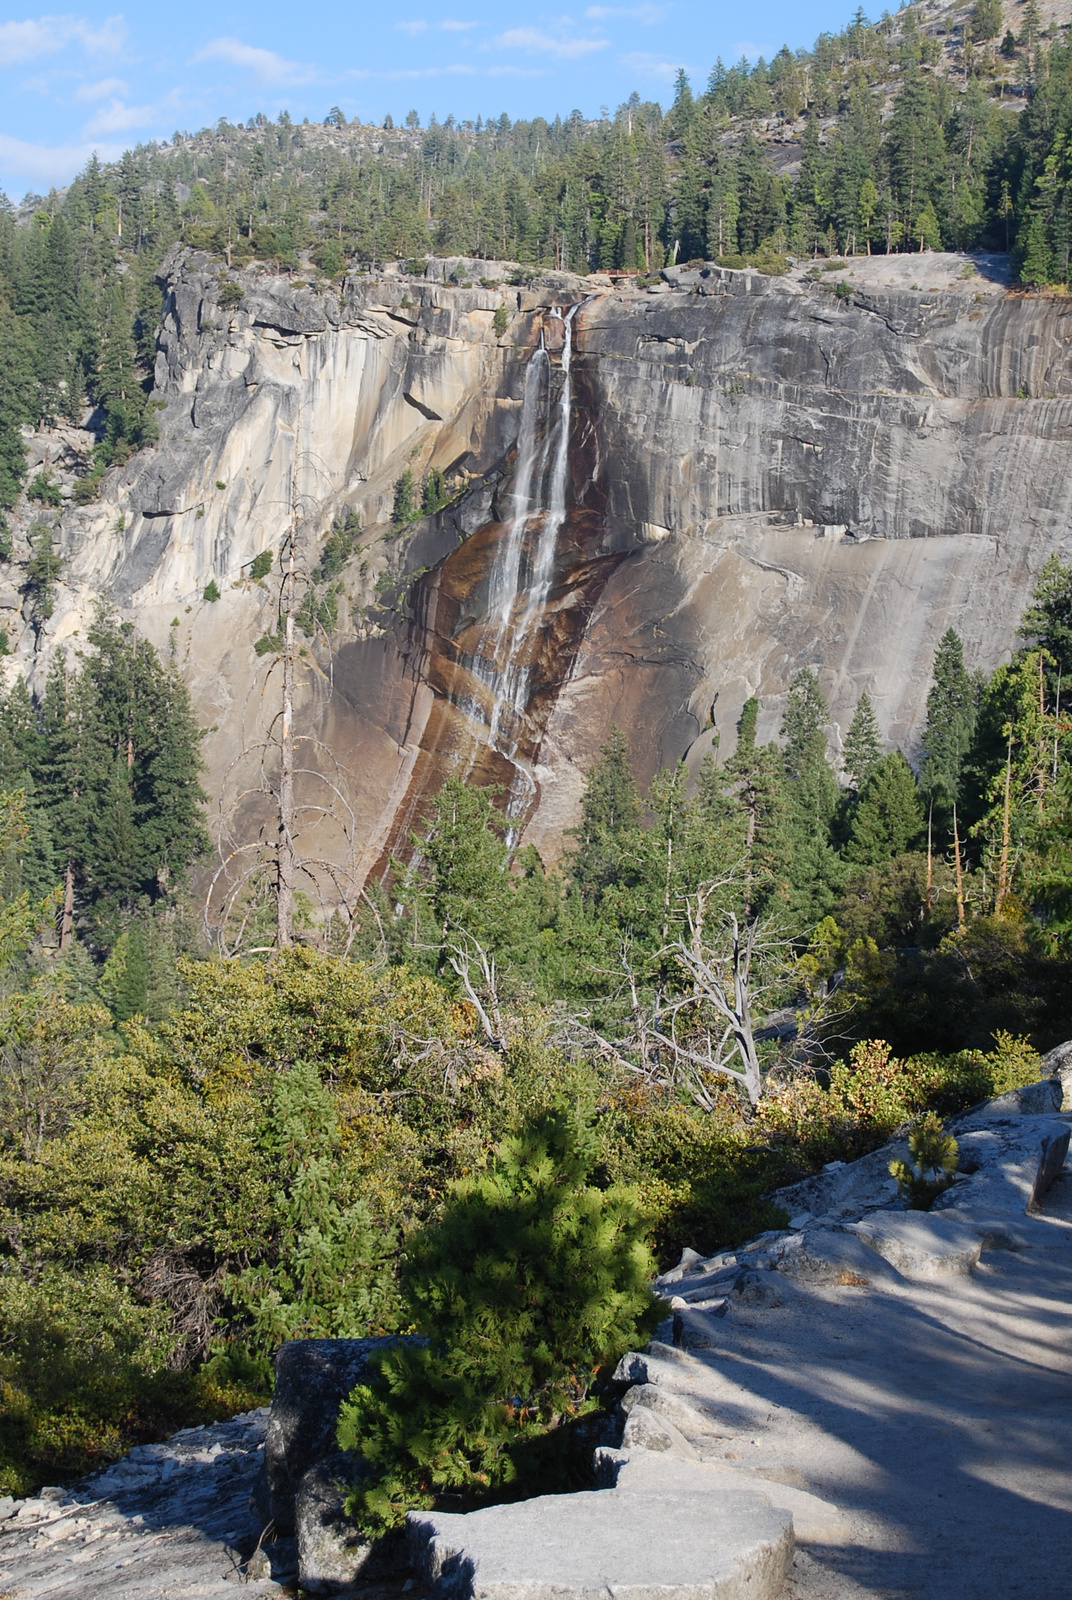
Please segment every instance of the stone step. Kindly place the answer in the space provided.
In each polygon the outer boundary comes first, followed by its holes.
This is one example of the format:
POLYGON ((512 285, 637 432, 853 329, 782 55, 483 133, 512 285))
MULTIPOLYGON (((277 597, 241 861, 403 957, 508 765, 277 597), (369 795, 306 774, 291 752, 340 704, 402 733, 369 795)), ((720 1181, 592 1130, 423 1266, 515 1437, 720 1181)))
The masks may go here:
POLYGON ((755 1488, 719 1485, 703 1490, 595 1490, 485 1508, 468 1514, 411 1512, 406 1522, 411 1559, 442 1600, 628 1600, 776 1600, 788 1574, 794 1550, 792 1515, 755 1488))

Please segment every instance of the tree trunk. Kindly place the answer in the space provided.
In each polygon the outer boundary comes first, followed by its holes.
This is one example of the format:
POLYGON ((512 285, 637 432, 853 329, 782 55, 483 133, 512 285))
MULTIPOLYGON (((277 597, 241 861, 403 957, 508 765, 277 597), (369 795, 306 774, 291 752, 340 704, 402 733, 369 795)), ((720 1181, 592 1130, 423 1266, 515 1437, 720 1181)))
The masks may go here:
POLYGON ((61 917, 60 934, 60 949, 61 953, 65 952, 69 946, 73 925, 74 888, 74 875, 73 862, 68 860, 65 871, 64 894, 61 917))
POLYGON ((284 584, 285 636, 282 666, 283 682, 281 721, 278 837, 277 854, 277 947, 282 949, 290 946, 292 935, 295 864, 293 770, 293 727, 294 621, 292 611, 294 568, 294 552, 292 539, 287 577, 284 584))
POLYGON ((965 925, 965 912, 962 864, 956 806, 954 802, 953 815, 955 874, 958 928, 962 930, 965 925))
POLYGON ((1012 740, 1010 736, 1008 745, 1003 802, 1002 827, 1002 843, 999 864, 998 882, 995 906, 996 913, 1000 914, 1008 894, 1009 882, 1010 846, 1010 833, 1011 761, 1012 740))

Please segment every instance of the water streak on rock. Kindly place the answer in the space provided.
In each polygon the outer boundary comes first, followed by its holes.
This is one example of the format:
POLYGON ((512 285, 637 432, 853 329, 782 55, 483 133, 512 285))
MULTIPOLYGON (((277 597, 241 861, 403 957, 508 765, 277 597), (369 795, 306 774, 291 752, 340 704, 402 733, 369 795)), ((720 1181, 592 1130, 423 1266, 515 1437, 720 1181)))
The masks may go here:
POLYGON ((578 308, 575 304, 564 313, 553 307, 550 315, 563 323, 561 383, 556 399, 552 393, 550 362, 542 335, 526 370, 518 445, 518 458, 511 519, 491 576, 487 620, 473 664, 474 674, 489 691, 488 739, 493 749, 512 760, 516 755, 528 701, 532 674, 531 655, 551 588, 558 536, 566 518, 572 390, 571 378, 572 320, 578 308))

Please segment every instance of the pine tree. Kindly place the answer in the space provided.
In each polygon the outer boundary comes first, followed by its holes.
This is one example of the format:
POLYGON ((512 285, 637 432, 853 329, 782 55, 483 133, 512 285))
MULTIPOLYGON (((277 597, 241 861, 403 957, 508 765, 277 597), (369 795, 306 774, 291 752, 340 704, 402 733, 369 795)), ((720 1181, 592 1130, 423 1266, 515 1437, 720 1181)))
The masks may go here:
POLYGON ((1043 649, 1051 659, 1045 664, 1052 701, 1055 705, 1059 683, 1067 686, 1066 704, 1072 704, 1072 565, 1065 564, 1053 551, 1046 559, 1039 574, 1030 603, 1023 614, 1018 631, 1030 649, 1043 649))
POLYGON ((855 865, 869 867, 879 866, 920 845, 924 821, 923 810, 915 779, 903 755, 895 751, 882 758, 873 768, 862 788, 852 816, 849 839, 845 852, 846 859, 855 865))
POLYGON ((796 675, 789 689, 781 730, 791 846, 786 871, 790 886, 789 902, 795 914, 816 923, 829 910, 843 873, 831 840, 831 826, 838 805, 838 784, 826 757, 826 727, 829 711, 814 673, 806 668, 796 675))
POLYGON ((630 768, 628 739, 619 727, 612 725, 609 735, 587 776, 580 823, 576 830, 577 848, 570 858, 570 870, 585 902, 597 902, 602 892, 618 876, 621 840, 638 826, 641 800, 630 768))
POLYGON ((526 1485, 523 1455, 554 1425, 592 1408, 586 1396, 596 1369, 636 1342, 651 1319, 650 1260, 637 1196, 631 1189, 594 1187, 595 1143, 574 1113, 542 1113, 499 1147, 492 1169, 453 1184, 440 1219, 412 1237, 402 1270, 407 1322, 422 1336, 421 1342, 397 1344, 380 1355, 375 1379, 356 1388, 340 1414, 339 1443, 358 1450, 372 1471, 355 1489, 349 1507, 360 1528, 373 1533, 401 1523, 408 1508, 429 1505, 444 1491, 484 1492, 526 1485))
POLYGON ((36 422, 36 386, 34 342, 28 324, 14 312, 3 296, 3 287, 0 283, 0 509, 9 508, 15 504, 26 468, 25 448, 20 430, 21 423, 36 422))
POLYGON ((881 740, 877 721, 869 695, 865 691, 860 698, 846 737, 842 755, 842 765, 853 789, 858 793, 862 790, 872 772, 881 759, 881 740))
POLYGON ((268 1356, 282 1340, 296 1338, 356 1338, 387 1332, 397 1324, 397 1296, 391 1268, 397 1240, 393 1230, 375 1226, 366 1202, 350 1192, 340 1157, 341 1139, 335 1102, 311 1063, 299 1062, 275 1076, 255 1142, 273 1186, 272 1207, 276 1225, 268 1258, 231 1277, 228 1288, 252 1318, 254 1348, 268 1356))
POLYGON ((911 228, 928 200, 933 198, 941 188, 946 156, 944 133, 935 109, 933 93, 927 79, 915 68, 906 73, 894 105, 887 132, 887 158, 893 195, 900 208, 902 220, 911 228))
POLYGON ((745 702, 738 726, 738 748, 725 764, 724 773, 734 786, 744 829, 742 860, 745 881, 741 909, 746 920, 764 913, 777 893, 785 889, 790 823, 783 753, 774 743, 757 747, 756 736, 759 702, 754 696, 745 702))
POLYGON ((964 763, 972 742, 976 719, 977 693, 975 683, 964 666, 962 642, 954 629, 949 629, 940 641, 935 657, 932 686, 928 694, 926 727, 922 738, 923 757, 920 772, 920 785, 923 792, 939 809, 943 817, 960 798, 964 763))
POLYGON ((118 1021, 125 1021, 135 1015, 145 1015, 149 970, 148 948, 144 926, 140 918, 135 918, 129 927, 122 974, 116 986, 113 1013, 118 1021))

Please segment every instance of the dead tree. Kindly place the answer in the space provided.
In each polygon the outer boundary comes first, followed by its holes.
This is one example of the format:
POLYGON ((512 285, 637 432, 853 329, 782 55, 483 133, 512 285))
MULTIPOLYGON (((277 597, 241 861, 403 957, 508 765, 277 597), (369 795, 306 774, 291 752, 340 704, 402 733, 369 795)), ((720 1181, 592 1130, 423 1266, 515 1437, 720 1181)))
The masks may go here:
MULTIPOLYGON (((301 576, 294 533, 289 534, 282 549, 276 648, 267 653, 267 669, 251 694, 246 713, 279 695, 262 738, 246 738, 224 777, 216 821, 218 863, 208 886, 203 912, 206 935, 223 955, 263 954, 301 942, 318 942, 296 928, 297 895, 304 891, 316 907, 321 931, 338 915, 343 923, 339 954, 348 954, 359 927, 358 910, 363 904, 379 924, 378 911, 360 886, 356 817, 347 796, 347 779, 334 752, 314 735, 295 731, 295 696, 300 689, 296 643, 297 589, 301 576), (338 859, 308 849, 308 832, 328 820, 342 837, 338 859), (246 821, 259 813, 256 838, 243 837, 246 821), (271 943, 263 942, 269 900, 273 930, 271 943)), ((318 672, 314 657, 303 654, 311 674, 318 672)))

